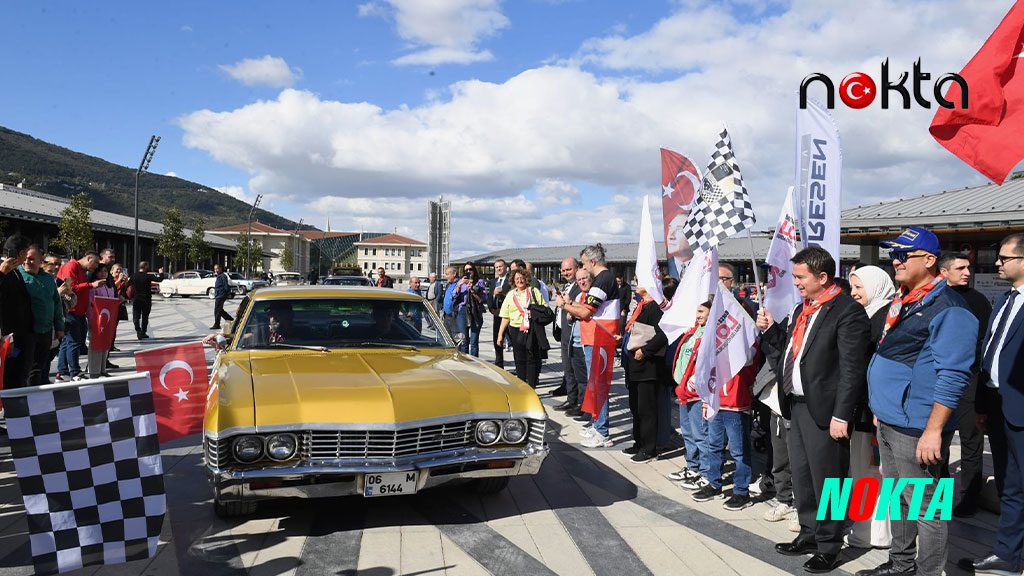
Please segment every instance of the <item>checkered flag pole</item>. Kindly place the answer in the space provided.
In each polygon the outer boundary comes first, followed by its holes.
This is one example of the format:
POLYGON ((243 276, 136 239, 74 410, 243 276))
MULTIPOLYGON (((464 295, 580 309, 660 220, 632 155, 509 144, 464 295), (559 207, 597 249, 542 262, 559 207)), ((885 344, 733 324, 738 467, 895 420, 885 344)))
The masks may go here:
POLYGON ((693 250, 707 252, 723 240, 753 226, 755 218, 746 188, 743 183, 740 168, 736 162, 727 128, 723 128, 703 179, 702 189, 695 201, 683 231, 693 250))
POLYGON ((25 507, 33 562, 38 573, 61 573, 90 565, 111 564, 152 557, 156 551, 166 509, 163 474, 149 373, 142 373, 118 377, 2 391, 12 456, 25 507))

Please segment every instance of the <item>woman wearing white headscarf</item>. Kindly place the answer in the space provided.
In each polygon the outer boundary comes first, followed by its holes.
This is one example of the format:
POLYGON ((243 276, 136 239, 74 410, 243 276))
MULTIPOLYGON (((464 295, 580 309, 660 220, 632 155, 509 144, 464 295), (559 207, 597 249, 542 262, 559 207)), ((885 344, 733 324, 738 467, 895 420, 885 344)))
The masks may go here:
MULTIPOLYGON (((872 350, 880 338, 889 306, 895 294, 895 287, 887 272, 875 266, 858 267, 850 276, 851 296, 864 307, 871 321, 872 350)), ((855 480, 871 476, 881 481, 881 469, 872 415, 864 404, 855 423, 851 441, 850 475, 855 480)), ((850 546, 861 548, 888 548, 891 544, 891 534, 889 518, 880 520, 872 519, 853 522, 850 533, 845 538, 850 546)))

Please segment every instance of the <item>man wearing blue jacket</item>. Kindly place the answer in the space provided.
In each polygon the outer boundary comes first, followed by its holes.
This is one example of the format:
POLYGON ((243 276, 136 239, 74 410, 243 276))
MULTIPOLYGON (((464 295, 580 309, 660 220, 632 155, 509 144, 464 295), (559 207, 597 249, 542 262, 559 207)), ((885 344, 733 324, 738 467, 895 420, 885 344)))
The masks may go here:
MULTIPOLYGON (((951 418, 971 378, 971 367, 975 359, 978 322, 962 297, 946 285, 945 278, 937 273, 937 261, 940 251, 938 237, 924 228, 910 227, 894 240, 882 242, 881 246, 889 250, 900 292, 891 304, 880 341, 868 369, 869 404, 876 418, 883 474, 898 483, 900 479, 932 479, 924 489, 923 502, 930 502, 935 492, 956 426, 956 419, 951 418)), ((901 520, 891 519, 892 541, 888 561, 877 568, 858 572, 857 576, 881 576, 918 574, 939 576, 945 568, 948 552, 947 522, 939 519, 924 520, 924 509, 917 521, 905 519, 914 490, 909 488, 901 492, 901 520)))

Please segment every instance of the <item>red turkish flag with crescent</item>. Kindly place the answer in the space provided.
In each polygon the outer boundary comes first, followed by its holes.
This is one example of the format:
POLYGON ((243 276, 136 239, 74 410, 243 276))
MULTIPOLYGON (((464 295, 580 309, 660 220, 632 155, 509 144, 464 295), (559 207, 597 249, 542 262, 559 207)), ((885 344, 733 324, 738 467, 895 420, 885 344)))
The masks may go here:
MULTIPOLYGON (((3 390, 3 375, 6 365, 8 357, 13 346, 13 334, 9 334, 0 339, 0 390, 3 390)), ((0 408, 2 408, 2 399, 0 399, 0 408)))
POLYGON ((90 344, 90 349, 101 351, 109 351, 113 343, 117 325, 120 300, 116 298, 96 297, 93 300, 93 309, 89 319, 91 339, 90 344))
POLYGON ((158 440, 162 442, 202 432, 209 378, 205 352, 202 342, 196 342, 187 344, 147 350, 135 353, 137 372, 149 372, 158 427, 158 440))
POLYGON ((662 173, 662 202, 664 231, 670 274, 679 279, 683 264, 691 259, 693 254, 688 241, 683 234, 684 225, 688 217, 694 197, 701 187, 701 177, 695 165, 686 157, 671 150, 661 149, 662 173))
POLYGON ((610 331, 604 328, 604 324, 598 324, 594 333, 594 341, 591 362, 589 369, 587 385, 581 410, 596 418, 601 408, 608 400, 613 373, 616 348, 616 342, 610 331))
POLYGON ((950 109, 938 107, 929 130, 933 137, 944 147, 997 184, 1003 184, 1007 175, 1024 156, 1024 86, 1024 3, 1017 2, 1011 9, 981 48, 960 73, 967 84, 969 96, 968 109, 960 108, 962 100, 968 96, 958 83, 949 81, 945 99, 957 107, 950 109))

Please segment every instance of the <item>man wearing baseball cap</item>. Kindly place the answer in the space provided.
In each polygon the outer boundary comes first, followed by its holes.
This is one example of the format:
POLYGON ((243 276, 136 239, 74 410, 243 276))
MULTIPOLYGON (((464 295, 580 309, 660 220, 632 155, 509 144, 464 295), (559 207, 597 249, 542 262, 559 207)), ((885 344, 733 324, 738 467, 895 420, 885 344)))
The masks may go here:
MULTIPOLYGON (((881 242, 881 246, 888 249, 900 290, 890 306, 880 341, 868 369, 869 404, 876 418, 883 475, 897 483, 902 479, 930 479, 930 483, 924 487, 923 502, 931 502, 956 426, 956 419, 951 417, 970 381, 972 365, 975 359, 978 322, 962 297, 949 287, 936 268, 940 249, 937 237, 925 228, 910 227, 893 240, 881 242)), ((925 509, 916 521, 905 519, 915 487, 901 492, 902 520, 892 519, 892 544, 887 562, 874 569, 856 572, 858 576, 880 576, 915 574, 939 576, 945 567, 948 551, 947 523, 937 518, 925 520, 925 509)))

